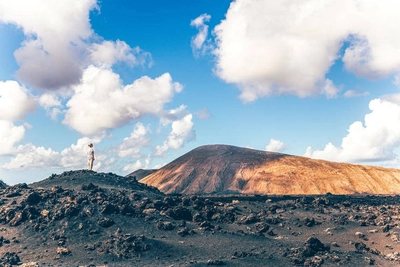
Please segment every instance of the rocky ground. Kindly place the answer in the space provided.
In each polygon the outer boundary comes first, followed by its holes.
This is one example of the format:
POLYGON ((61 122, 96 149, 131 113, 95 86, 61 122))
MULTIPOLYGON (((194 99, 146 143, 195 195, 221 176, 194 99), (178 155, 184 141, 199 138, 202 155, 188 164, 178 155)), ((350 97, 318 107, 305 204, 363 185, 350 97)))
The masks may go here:
POLYGON ((83 170, 53 175, 43 181, 29 185, 23 184, 11 186, 0 185, 0 266, 189 266, 395 266, 400 265, 400 196, 336 195, 300 196, 218 195, 164 195, 156 189, 142 184, 130 177, 123 177, 110 173, 99 173, 83 170))

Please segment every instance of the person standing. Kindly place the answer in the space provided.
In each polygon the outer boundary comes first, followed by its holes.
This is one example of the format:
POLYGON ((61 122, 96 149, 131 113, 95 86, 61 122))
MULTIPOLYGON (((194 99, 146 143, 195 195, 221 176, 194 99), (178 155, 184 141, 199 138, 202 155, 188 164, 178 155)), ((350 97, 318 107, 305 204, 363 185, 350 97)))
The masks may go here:
POLYGON ((93 166, 93 161, 95 160, 94 153, 93 145, 94 144, 90 143, 88 144, 89 148, 87 152, 88 164, 88 170, 92 170, 93 166))

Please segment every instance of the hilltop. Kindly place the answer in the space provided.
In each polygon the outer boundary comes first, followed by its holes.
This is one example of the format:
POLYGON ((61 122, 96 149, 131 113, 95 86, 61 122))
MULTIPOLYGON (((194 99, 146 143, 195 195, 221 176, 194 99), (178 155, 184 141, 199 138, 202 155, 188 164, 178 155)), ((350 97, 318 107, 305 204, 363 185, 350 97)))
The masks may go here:
POLYGON ((224 145, 209 145, 196 148, 140 180, 144 184, 156 187, 164 193, 193 194, 233 192, 243 194, 275 194, 279 195, 318 194, 396 194, 400 193, 400 170, 381 167, 332 162, 285 154, 224 145))

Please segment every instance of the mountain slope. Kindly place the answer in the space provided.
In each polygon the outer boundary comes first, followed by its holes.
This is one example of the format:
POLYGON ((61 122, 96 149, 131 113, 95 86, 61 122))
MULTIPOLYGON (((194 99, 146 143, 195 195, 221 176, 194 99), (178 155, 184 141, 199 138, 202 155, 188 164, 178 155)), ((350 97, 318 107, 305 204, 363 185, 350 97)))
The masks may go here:
POLYGON ((248 194, 324 194, 329 192, 335 194, 351 194, 358 193, 381 194, 400 194, 400 170, 379 167, 340 163, 318 160, 302 157, 224 145, 207 145, 195 149, 166 165, 157 171, 143 178, 140 182, 156 187, 164 193, 179 193, 188 194, 222 192, 231 191, 248 194))

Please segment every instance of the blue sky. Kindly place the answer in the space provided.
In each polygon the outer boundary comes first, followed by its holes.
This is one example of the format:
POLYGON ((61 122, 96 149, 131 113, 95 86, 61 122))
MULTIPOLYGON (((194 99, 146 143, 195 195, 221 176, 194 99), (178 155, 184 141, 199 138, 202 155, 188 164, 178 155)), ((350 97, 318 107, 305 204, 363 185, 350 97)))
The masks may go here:
POLYGON ((41 180, 54 173, 85 168, 87 143, 93 142, 96 155, 94 170, 125 175, 139 168, 158 168, 198 146, 210 144, 227 144, 333 161, 376 165, 395 168, 400 168, 400 37, 400 19, 396 13, 397 1, 349 1, 319 2, 304 0, 294 2, 250 0, 225 1, 103 0, 56 1, 48 0, 0 0, 0 178, 9 184, 41 180))

